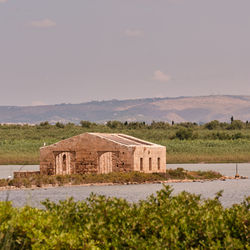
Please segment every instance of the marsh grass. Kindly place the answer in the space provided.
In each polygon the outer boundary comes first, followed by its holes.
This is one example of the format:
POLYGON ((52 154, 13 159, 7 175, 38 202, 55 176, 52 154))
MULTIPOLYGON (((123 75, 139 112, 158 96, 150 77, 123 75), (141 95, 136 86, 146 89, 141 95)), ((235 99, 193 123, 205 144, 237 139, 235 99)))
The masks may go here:
POLYGON ((148 126, 143 125, 136 128, 127 126, 113 128, 100 124, 99 125, 93 124, 89 127, 83 127, 72 124, 63 126, 49 125, 24 126, 16 125, 0 125, 0 165, 20 164, 25 165, 34 164, 39 164, 39 148, 43 146, 44 142, 49 145, 61 140, 86 132, 96 132, 119 133, 123 133, 166 146, 167 152, 167 163, 194 163, 205 162, 209 163, 236 162, 250 162, 250 131, 249 127, 238 130, 231 130, 222 128, 211 130, 207 129, 203 126, 192 125, 192 134, 191 138, 185 140, 181 140, 176 137, 177 132, 183 129, 183 125, 165 126, 165 128, 159 128, 155 125, 148 126))

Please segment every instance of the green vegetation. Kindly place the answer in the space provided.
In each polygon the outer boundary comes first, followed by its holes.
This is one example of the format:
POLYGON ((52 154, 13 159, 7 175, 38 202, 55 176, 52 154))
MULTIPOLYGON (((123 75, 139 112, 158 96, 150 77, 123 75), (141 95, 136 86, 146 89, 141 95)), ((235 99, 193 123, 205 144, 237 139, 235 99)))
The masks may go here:
POLYGON ((250 218, 250 196, 242 204, 236 204, 229 208, 224 208, 219 201, 222 192, 217 194, 215 198, 202 200, 200 196, 184 192, 173 197, 171 187, 165 186, 162 190, 144 200, 137 203, 130 203, 123 199, 113 198, 91 194, 87 200, 76 202, 71 199, 61 201, 57 204, 48 200, 43 202, 45 209, 39 209, 28 206, 21 208, 14 208, 10 202, 0 202, 0 249, 13 249, 249 249, 250 240, 249 236, 250 218))
POLYGON ((118 172, 114 172, 107 174, 98 174, 100 175, 92 174, 88 174, 82 175, 78 174, 61 176, 61 175, 54 176, 40 175, 33 175, 25 178, 17 177, 11 180, 4 179, 0 179, 0 187, 14 186, 17 187, 30 187, 33 185, 39 187, 50 184, 59 186, 67 184, 76 185, 82 184, 99 183, 114 183, 118 184, 133 183, 141 183, 177 179, 181 180, 186 179, 198 179, 202 180, 207 179, 217 179, 223 176, 217 172, 209 171, 187 171, 182 168, 178 168, 174 170, 170 169, 166 170, 166 173, 156 173, 148 174, 150 173, 130 172, 122 173, 118 172))
POLYGON ((150 125, 143 122, 129 122, 109 121, 106 125, 93 123, 86 121, 81 121, 80 125, 71 124, 64 124, 57 122, 54 126, 45 121, 36 126, 23 125, 0 125, 0 164, 39 164, 39 147, 43 146, 44 142, 49 145, 61 140, 86 132, 124 133, 130 135, 146 140, 166 146, 167 150, 167 163, 184 163, 207 162, 250 162, 250 123, 237 120, 232 120, 231 123, 221 123, 217 121, 212 121, 203 125, 198 125, 194 123, 183 123, 170 125, 164 122, 152 122, 150 125))

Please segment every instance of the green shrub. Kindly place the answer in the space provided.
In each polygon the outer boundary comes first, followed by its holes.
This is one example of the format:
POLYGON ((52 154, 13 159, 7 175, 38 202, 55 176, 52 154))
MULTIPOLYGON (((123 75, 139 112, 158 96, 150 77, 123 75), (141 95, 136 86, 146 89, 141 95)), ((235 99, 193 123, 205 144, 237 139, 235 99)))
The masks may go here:
POLYGON ((84 128, 90 128, 91 126, 91 122, 82 120, 81 122, 80 120, 80 125, 84 128))
POLYGON ((181 140, 184 140, 191 139, 193 135, 193 131, 190 129, 183 128, 179 129, 176 133, 175 137, 181 140))
POLYGON ((106 126, 112 129, 123 128, 124 124, 122 122, 118 121, 114 121, 116 120, 112 121, 108 121, 106 124, 106 126))
POLYGON ((9 183, 7 179, 0 179, 0 187, 3 187, 8 186, 9 183))
POLYGON ((222 192, 218 193, 214 199, 202 199, 201 196, 183 192, 175 196, 172 195, 172 189, 166 185, 162 190, 144 200, 137 203, 130 203, 123 199, 113 198, 91 194, 86 201, 76 202, 70 199, 56 203, 47 200, 42 203, 46 209, 38 209, 27 206, 22 208, 13 208, 10 202, 0 202, 0 249, 7 249, 249 249, 250 197, 240 204, 236 204, 229 208, 224 208, 219 201, 222 192))
POLYGON ((220 122, 218 120, 214 120, 212 121, 207 123, 203 126, 207 129, 212 130, 216 129, 220 127, 220 122))
POLYGON ((245 124, 241 121, 239 120, 233 120, 229 126, 228 127, 229 130, 238 130, 236 129, 240 130, 243 129, 245 124))
POLYGON ((227 140, 232 139, 231 135, 227 133, 223 132, 216 132, 218 133, 214 133, 211 135, 211 139, 212 139, 227 140))
POLYGON ((172 179, 185 179, 183 178, 187 177, 187 171, 182 168, 177 168, 176 170, 170 169, 169 168, 168 172, 172 179))
POLYGON ((58 122, 54 125, 59 128, 64 128, 66 126, 62 123, 58 122))
POLYGON ((171 127, 169 123, 165 122, 159 122, 153 121, 149 127, 151 129, 169 129, 171 127))
POLYGON ((42 122, 38 125, 41 127, 46 127, 50 126, 49 122, 47 121, 43 122, 42 122))
POLYGON ((233 133, 232 139, 234 140, 239 139, 243 139, 244 137, 245 136, 241 133, 239 132, 234 134, 233 133))

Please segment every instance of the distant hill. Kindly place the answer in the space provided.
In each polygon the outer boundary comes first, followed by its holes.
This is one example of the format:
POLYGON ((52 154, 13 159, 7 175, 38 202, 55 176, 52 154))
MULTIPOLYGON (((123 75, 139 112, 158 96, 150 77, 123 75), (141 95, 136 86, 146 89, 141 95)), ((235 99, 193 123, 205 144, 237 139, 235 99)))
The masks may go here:
POLYGON ((95 101, 77 104, 63 104, 40 106, 0 106, 0 123, 39 123, 43 121, 49 121, 50 123, 61 122, 69 122, 78 123, 82 120, 88 120, 94 122, 102 123, 109 120, 132 121, 142 121, 151 122, 152 120, 159 121, 164 121, 171 122, 172 120, 176 122, 182 122, 187 121, 201 123, 213 120, 226 121, 230 121, 230 117, 234 116, 235 119, 239 119, 245 121, 250 119, 250 96, 239 96, 214 95, 210 96, 188 97, 166 98, 153 98, 125 100, 95 101))

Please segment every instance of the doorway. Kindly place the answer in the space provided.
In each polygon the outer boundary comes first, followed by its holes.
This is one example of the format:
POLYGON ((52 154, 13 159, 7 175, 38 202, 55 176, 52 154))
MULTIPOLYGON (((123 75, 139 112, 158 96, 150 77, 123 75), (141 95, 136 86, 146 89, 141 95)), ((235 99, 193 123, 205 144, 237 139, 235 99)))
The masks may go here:
POLYGON ((112 172, 112 164, 113 166, 112 161, 112 152, 106 152, 102 154, 101 154, 99 158, 99 167, 98 172, 101 174, 106 174, 112 172))
POLYGON ((63 152, 56 155, 56 167, 55 169, 56 175, 64 175, 71 174, 71 167, 72 153, 70 152, 63 152))

